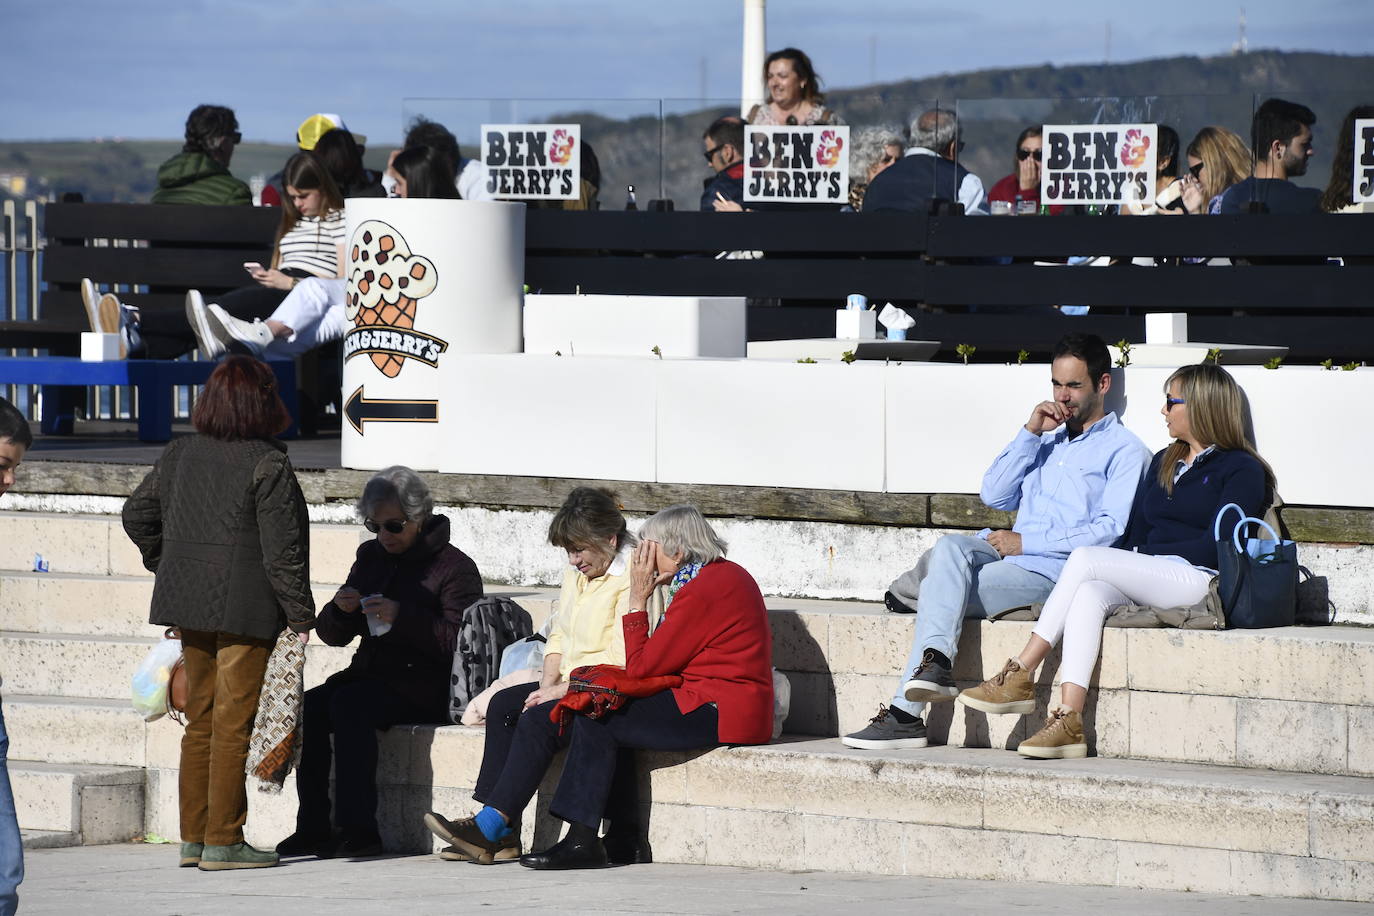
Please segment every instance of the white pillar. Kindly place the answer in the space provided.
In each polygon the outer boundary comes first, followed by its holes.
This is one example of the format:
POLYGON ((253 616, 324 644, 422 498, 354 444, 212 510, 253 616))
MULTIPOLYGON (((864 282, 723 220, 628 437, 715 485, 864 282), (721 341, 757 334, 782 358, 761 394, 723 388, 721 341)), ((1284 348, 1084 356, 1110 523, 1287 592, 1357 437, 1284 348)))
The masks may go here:
POLYGON ((762 75, 766 53, 766 33, 765 22, 766 0, 743 0, 743 43, 741 89, 741 116, 746 117, 753 106, 765 101, 765 83, 762 75))

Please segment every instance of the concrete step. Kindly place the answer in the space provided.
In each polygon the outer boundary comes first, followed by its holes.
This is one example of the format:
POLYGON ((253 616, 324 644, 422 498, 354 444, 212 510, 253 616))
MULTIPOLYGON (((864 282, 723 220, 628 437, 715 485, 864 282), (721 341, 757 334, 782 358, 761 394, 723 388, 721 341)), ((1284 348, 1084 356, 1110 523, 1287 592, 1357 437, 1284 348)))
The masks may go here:
MULTIPOLYGON (((11 631, 45 634, 63 634, 150 638, 160 636, 163 628, 147 623, 155 579, 145 576, 7 571, 0 573, 0 628, 11 631)), ((530 613, 536 630, 548 616, 557 594, 556 589, 487 584, 486 593, 509 595, 530 613)), ((342 578, 335 582, 317 582, 312 585, 312 595, 318 609, 330 601, 342 582, 342 578)))
POLYGON ((4 697, 4 712, 10 744, 9 758, 59 764, 92 764, 127 767, 143 767, 146 759, 147 729, 141 717, 133 709, 128 699, 84 698, 24 695, 11 691, 7 682, 4 697))
POLYGON ((8 760, 8 769, 15 796, 15 804, 21 830, 35 830, 74 837, 75 845, 94 845, 127 841, 144 834, 144 801, 145 775, 142 767, 130 767, 58 764, 12 759, 8 760))
MULTIPOLYGON (((850 750, 834 739, 794 739, 763 747, 718 749, 704 754, 642 753, 640 765, 648 833, 656 861, 803 871, 810 869, 1017 881, 1051 874, 1058 883, 1374 901, 1374 783, 1367 779, 1137 760, 1028 761, 1003 750, 942 747, 885 753, 850 750)), ((475 809, 470 790, 480 762, 484 735, 480 728, 416 726, 394 729, 383 736, 379 776, 379 821, 388 849, 414 853, 438 848, 420 822, 428 809, 463 817, 475 809)), ((147 829, 176 837, 176 776, 167 748, 149 755, 147 829)), ((294 830, 295 794, 290 784, 280 796, 251 792, 248 840, 262 847, 276 842, 294 830)), ((556 839, 558 827, 544 812, 558 764, 523 819, 525 847, 542 848, 556 839)))
MULTIPOLYGON (((1090 745, 1098 755, 1184 761, 1350 775, 1374 775, 1374 628, 1338 626, 1247 631, 1207 631, 1107 628, 1085 718, 1090 745)), ((888 614, 877 604, 769 598, 776 667, 788 674, 792 688, 792 713, 785 725, 788 732, 831 737, 858 729, 895 693, 914 632, 915 616, 888 614)), ((985 715, 958 704, 938 704, 929 711, 931 739, 976 747, 1012 748, 1040 727, 1051 700, 1057 700, 1058 652, 1040 668, 1037 712, 1029 717, 985 715)), ((953 675, 962 687, 973 686, 994 673, 1026 644, 1033 622, 966 623, 953 675)))
MULTIPOLYGON (((0 571, 33 571, 35 554, 42 554, 52 574, 75 574, 149 577, 137 549, 125 534, 119 516, 26 512, 0 512, 0 571)), ((314 581, 338 583, 344 581, 362 540, 371 536, 359 525, 311 524, 311 571, 314 581)))
POLYGON ((69 831, 49 831, 21 829, 21 841, 24 849, 38 849, 69 848, 81 845, 79 835, 69 831))

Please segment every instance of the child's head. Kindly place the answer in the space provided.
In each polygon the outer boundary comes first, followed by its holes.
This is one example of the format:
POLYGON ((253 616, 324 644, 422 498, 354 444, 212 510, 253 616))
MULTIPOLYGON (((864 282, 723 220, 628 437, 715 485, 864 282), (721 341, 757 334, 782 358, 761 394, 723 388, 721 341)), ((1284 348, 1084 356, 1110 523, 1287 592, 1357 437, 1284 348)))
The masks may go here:
POLYGON ((32 442, 32 435, 28 423, 23 414, 4 398, 0 398, 0 496, 14 484, 16 470, 32 442))

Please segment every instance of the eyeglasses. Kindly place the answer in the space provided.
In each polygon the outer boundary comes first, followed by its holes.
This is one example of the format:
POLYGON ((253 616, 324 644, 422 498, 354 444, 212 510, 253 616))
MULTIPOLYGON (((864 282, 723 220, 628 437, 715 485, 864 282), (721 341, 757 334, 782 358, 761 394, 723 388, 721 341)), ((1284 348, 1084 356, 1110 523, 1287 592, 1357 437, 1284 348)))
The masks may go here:
POLYGON ((409 521, 404 519, 390 519, 381 523, 369 518, 364 520, 363 525, 370 533, 377 534, 380 530, 384 529, 391 534, 399 534, 404 530, 409 521))
POLYGON ((1176 405, 1186 404, 1186 400, 1182 398, 1174 398, 1166 395, 1165 400, 1165 405, 1164 409, 1167 411, 1176 405))
POLYGON ((231 139, 234 145, 239 145, 242 141, 242 135, 240 131, 236 131, 231 135, 231 139))
POLYGON ((1205 162, 1200 162, 1195 165, 1189 167, 1189 171, 1193 178, 1198 179, 1200 178, 1200 174, 1205 166, 1205 162))
POLYGON ((1042 148, 1033 149, 1027 148, 1019 148, 1017 152, 1017 157, 1019 161, 1024 161, 1029 158, 1033 157, 1039 163, 1042 159, 1042 148))
POLYGON ((712 161, 714 156, 723 149, 723 145, 719 146, 713 147, 705 151, 703 155, 709 165, 712 161))

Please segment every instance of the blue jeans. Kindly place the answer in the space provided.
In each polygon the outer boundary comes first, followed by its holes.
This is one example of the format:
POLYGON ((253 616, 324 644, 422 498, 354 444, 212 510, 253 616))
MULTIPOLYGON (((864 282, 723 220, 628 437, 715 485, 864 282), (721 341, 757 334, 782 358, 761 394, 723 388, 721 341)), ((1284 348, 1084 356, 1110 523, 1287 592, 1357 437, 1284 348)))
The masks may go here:
POLYGON ((916 597, 917 611, 914 641, 891 705, 913 715, 919 715, 924 704, 906 701, 901 688, 919 665, 926 649, 934 649, 954 661, 964 618, 982 619, 992 613, 1044 601, 1053 589, 1052 579, 1005 561, 984 539, 966 535, 944 535, 931 549, 921 565, 896 580, 889 589, 900 599, 916 597))
POLYGON ((18 900, 17 888, 24 878, 22 841, 18 825, 13 794, 7 771, 8 738, 4 722, 3 709, 0 705, 0 916, 12 916, 17 912, 18 900))

